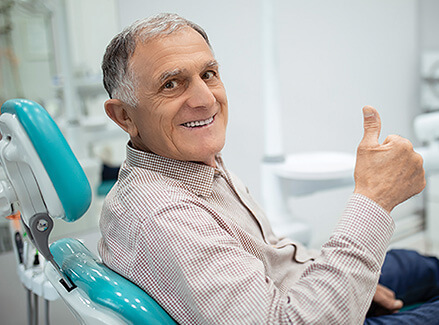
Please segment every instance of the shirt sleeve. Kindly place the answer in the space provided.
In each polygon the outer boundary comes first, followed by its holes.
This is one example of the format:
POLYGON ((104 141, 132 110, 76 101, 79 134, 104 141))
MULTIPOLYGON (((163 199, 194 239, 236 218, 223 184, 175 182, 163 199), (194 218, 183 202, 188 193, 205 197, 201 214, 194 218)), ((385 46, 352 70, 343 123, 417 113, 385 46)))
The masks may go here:
POLYGON ((343 215, 331 237, 322 247, 320 257, 305 270, 297 284, 290 291, 288 298, 292 303, 285 305, 285 313, 294 315, 289 319, 295 324, 362 324, 375 292, 387 248, 394 230, 394 223, 389 214, 376 203, 364 196, 355 193, 350 199, 343 215))
POLYGON ((335 231, 327 243, 323 246, 319 257, 307 267, 300 278, 286 293, 282 293, 266 274, 263 261, 244 249, 241 243, 234 238, 232 230, 211 211, 205 207, 183 202, 176 207, 162 209, 143 223, 137 241, 138 249, 131 268, 130 279, 150 294, 178 323, 185 324, 357 324, 362 323, 373 296, 389 240, 393 231, 393 221, 385 211, 372 201, 362 195, 353 195, 335 231))

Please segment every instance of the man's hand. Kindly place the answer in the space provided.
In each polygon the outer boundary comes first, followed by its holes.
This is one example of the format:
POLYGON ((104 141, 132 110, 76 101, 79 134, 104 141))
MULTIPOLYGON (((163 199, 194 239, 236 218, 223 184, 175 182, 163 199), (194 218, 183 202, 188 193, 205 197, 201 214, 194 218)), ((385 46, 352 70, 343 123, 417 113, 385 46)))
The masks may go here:
POLYGON ((364 135, 362 140, 358 147, 357 154, 357 160, 354 174, 355 182, 355 192, 366 196, 374 201, 389 212, 396 206, 414 195, 420 193, 425 187, 425 178, 423 166, 423 160, 421 156, 414 152, 412 144, 408 140, 396 135, 389 135, 381 145, 378 141, 381 129, 381 122, 378 112, 370 106, 363 107, 364 123, 364 135))
POLYGON ((398 312, 403 306, 403 301, 395 299, 395 293, 391 290, 379 284, 378 285, 375 294, 373 298, 372 304, 368 312, 367 317, 372 317, 376 316, 392 314, 398 312))

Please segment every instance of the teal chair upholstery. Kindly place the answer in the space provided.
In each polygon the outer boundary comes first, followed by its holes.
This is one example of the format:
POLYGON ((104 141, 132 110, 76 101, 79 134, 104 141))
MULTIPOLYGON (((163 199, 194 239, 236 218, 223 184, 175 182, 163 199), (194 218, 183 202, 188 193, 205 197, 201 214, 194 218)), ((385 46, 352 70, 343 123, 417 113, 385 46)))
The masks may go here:
POLYGON ((22 222, 34 244, 47 261, 45 273, 53 285, 75 315, 82 324, 175 324, 171 317, 145 292, 131 282, 107 267, 80 242, 76 239, 68 238, 61 239, 48 246, 48 238, 53 225, 52 218, 60 218, 68 222, 74 222, 86 212, 90 204, 92 192, 88 181, 83 170, 58 127, 46 110, 35 102, 23 99, 14 99, 6 102, 1 106, 0 129, 2 137, 0 144, 0 161, 9 183, 2 183, 4 196, 10 204, 11 213, 18 207, 21 214, 22 222))
POLYGON ((50 248, 55 260, 61 268, 70 279, 91 301, 112 312, 119 316, 123 324, 176 324, 163 309, 150 297, 141 289, 117 273, 108 268, 83 245, 79 240, 70 238, 63 238, 53 243, 50 248))

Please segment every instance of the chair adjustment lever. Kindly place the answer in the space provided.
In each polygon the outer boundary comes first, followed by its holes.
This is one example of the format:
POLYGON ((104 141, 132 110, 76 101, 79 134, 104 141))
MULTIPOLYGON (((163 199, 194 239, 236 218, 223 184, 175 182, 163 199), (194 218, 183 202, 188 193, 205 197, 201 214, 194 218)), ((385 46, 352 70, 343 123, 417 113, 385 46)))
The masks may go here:
POLYGON ((61 267, 55 261, 53 256, 50 251, 48 244, 49 236, 53 228, 53 221, 51 217, 46 213, 37 213, 30 218, 29 223, 29 228, 25 225, 28 231, 30 239, 41 255, 49 262, 53 265, 55 269, 61 277, 61 283, 66 289, 69 292, 76 287, 71 281, 63 272, 61 267))

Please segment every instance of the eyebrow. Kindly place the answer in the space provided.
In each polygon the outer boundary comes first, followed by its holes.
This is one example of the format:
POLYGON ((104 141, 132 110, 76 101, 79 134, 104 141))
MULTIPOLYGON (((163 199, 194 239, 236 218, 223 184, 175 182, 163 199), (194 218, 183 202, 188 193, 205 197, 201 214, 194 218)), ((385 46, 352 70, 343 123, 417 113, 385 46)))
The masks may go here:
POLYGON ((159 78, 159 82, 160 84, 163 83, 170 78, 174 77, 186 71, 186 69, 177 69, 179 68, 172 70, 163 72, 160 76, 159 78))
POLYGON ((204 70, 208 68, 213 68, 211 67, 217 68, 219 67, 219 63, 215 60, 212 60, 208 61, 205 65, 203 69, 204 70))
MULTIPOLYGON (((159 80, 160 84, 164 83, 167 80, 171 78, 181 74, 187 71, 186 69, 181 69, 177 68, 177 69, 166 71, 161 74, 159 78, 159 80)), ((203 70, 205 70, 209 68, 218 68, 219 66, 218 62, 215 60, 210 60, 204 64, 202 71, 203 70)))

